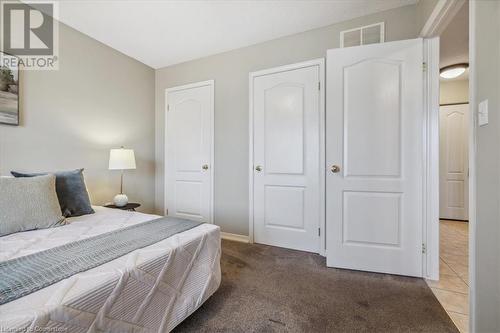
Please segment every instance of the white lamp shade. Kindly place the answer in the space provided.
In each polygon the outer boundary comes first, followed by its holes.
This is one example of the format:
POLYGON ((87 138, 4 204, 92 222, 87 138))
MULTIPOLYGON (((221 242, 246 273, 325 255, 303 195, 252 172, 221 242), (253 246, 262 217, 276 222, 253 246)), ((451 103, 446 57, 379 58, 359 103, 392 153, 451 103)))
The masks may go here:
POLYGON ((133 149, 127 149, 121 148, 119 149, 111 149, 110 151, 109 166, 109 170, 117 170, 136 169, 136 165, 134 151, 133 149))

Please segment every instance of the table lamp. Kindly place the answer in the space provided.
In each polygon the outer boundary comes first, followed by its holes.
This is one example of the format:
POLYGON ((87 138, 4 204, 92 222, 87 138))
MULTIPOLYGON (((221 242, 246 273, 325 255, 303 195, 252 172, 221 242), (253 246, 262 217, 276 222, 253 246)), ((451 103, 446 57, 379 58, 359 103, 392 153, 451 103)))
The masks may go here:
POLYGON ((124 170, 136 169, 136 165, 134 151, 133 149, 126 149, 122 147, 118 149, 110 149, 109 166, 109 170, 121 170, 121 174, 120 193, 115 196, 113 200, 114 204, 118 207, 124 207, 128 202, 128 198, 123 192, 123 178, 124 170))

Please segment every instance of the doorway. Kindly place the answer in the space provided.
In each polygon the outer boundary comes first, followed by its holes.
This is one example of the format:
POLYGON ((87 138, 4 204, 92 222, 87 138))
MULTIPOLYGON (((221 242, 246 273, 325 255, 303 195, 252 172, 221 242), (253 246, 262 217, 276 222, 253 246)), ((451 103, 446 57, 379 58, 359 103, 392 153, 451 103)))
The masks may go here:
POLYGON ((469 110, 469 79, 468 74, 469 52, 469 1, 464 1, 460 7, 439 34, 440 40, 440 77, 439 140, 439 242, 439 281, 426 280, 429 286, 460 332, 468 332, 469 325, 469 211, 469 139, 472 126, 472 116, 469 110))

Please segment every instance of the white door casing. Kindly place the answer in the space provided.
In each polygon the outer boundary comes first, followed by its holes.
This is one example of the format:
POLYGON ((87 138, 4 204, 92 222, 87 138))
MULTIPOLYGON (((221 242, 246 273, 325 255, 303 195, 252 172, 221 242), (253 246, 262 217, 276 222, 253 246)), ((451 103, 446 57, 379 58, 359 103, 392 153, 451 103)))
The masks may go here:
POLYGON ((329 50, 327 56, 326 162, 327 168, 326 184, 327 252, 327 266, 412 276, 422 276, 422 252, 423 148, 423 43, 422 38, 381 44, 329 50), (334 164, 340 168, 335 173, 330 170, 334 164))
POLYGON ((189 219, 202 222, 213 223, 213 152, 214 118, 214 80, 166 89, 165 96, 166 115, 165 152, 165 215, 189 219))
POLYGON ((468 148, 469 104, 451 105, 441 106, 440 111, 440 199, 440 217, 445 219, 468 220, 468 167, 469 163, 468 158, 468 148))
POLYGON ((251 124, 250 217, 250 233, 254 242, 318 253, 322 253, 321 231, 324 219, 324 177, 322 173, 324 141, 324 116, 322 96, 320 83, 323 79, 323 60, 290 65, 250 74, 251 124))

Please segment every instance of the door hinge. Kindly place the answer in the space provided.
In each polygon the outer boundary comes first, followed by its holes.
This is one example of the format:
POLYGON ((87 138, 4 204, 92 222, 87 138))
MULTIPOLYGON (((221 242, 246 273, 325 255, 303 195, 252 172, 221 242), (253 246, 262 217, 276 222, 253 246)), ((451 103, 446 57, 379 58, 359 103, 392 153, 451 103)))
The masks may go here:
POLYGON ((169 105, 167 103, 167 111, 169 111, 169 105))
POLYGON ((167 217, 169 212, 167 208, 166 210, 166 216, 167 214, 167 217))
POLYGON ((318 90, 321 90, 321 82, 318 82, 318 90))
POLYGON ((320 238, 321 234, 321 228, 318 228, 318 235, 320 238))
POLYGON ((423 69, 423 71, 426 72, 427 70, 427 63, 425 62, 422 63, 423 69))
POLYGON ((426 244, 424 243, 422 243, 422 253, 425 254, 427 250, 426 248, 426 244))

